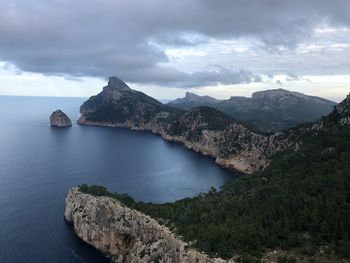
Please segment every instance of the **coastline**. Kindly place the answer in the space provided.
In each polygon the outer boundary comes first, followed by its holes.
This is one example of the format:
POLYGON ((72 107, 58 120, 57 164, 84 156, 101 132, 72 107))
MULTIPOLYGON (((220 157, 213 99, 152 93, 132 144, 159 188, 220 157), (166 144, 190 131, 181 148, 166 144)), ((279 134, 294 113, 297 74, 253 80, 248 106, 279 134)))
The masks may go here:
POLYGON ((82 192, 78 187, 74 187, 69 190, 66 200, 64 215, 66 221, 73 226, 75 234, 86 243, 92 246, 109 258, 114 262, 181 262, 194 263, 198 262, 213 263, 233 263, 233 260, 224 260, 220 258, 211 258, 205 254, 194 249, 187 243, 183 241, 168 228, 160 224, 154 219, 138 211, 127 207, 114 198, 106 196, 96 196, 82 192))
POLYGON ((202 155, 212 158, 215 164, 219 166, 224 169, 226 169, 233 173, 240 175, 248 175, 255 171, 245 171, 246 167, 241 167, 241 169, 237 169, 237 166, 231 165, 227 159, 218 157, 218 155, 211 152, 207 151, 201 149, 195 145, 187 141, 183 138, 178 136, 171 136, 167 135, 159 129, 150 128, 146 128, 136 127, 130 124, 130 125, 111 123, 95 122, 83 120, 83 122, 80 118, 77 122, 78 125, 86 126, 90 126, 110 128, 119 128, 126 129, 139 132, 148 132, 161 137, 165 141, 173 143, 177 143, 181 145, 188 150, 193 151, 202 155))

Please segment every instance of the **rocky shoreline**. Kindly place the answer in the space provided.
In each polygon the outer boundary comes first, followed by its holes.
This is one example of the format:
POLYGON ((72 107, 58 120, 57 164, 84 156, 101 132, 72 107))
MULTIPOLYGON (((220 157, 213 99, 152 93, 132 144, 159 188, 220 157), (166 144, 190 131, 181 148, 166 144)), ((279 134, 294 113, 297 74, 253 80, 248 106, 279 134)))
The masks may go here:
POLYGON ((178 263, 182 262, 191 263, 201 262, 208 263, 225 263, 234 262, 217 258, 213 259, 204 254, 193 249, 185 242, 175 235, 167 228, 161 225, 155 220, 148 216, 142 213, 126 207, 114 198, 103 196, 95 196, 81 192, 77 187, 73 187, 67 195, 64 215, 67 222, 72 223, 76 235, 84 241, 97 249, 108 257, 114 262, 136 262, 171 262, 178 263))
POLYGON ((269 158, 273 156, 276 152, 282 151, 294 143, 293 141, 286 139, 287 135, 283 133, 274 134, 270 136, 266 136, 252 132, 240 124, 234 124, 227 128, 224 132, 207 130, 202 131, 203 136, 201 140, 197 142, 188 141, 185 136, 178 136, 170 135, 161 127, 152 127, 152 125, 135 125, 130 123, 93 122, 80 117, 77 124, 89 126, 95 126, 115 128, 125 128, 137 131, 146 131, 158 135, 163 139, 170 142, 174 142, 182 144, 187 149, 192 150, 206 156, 212 157, 217 165, 237 173, 250 174, 257 170, 265 168, 270 162, 269 158), (255 142, 255 145, 250 144, 246 149, 241 149, 239 154, 235 153, 229 154, 226 156, 222 154, 218 140, 221 145, 227 146, 230 144, 236 144, 230 140, 235 137, 225 138, 227 133, 233 133, 231 132, 244 134, 249 133, 249 138, 254 138, 255 142))

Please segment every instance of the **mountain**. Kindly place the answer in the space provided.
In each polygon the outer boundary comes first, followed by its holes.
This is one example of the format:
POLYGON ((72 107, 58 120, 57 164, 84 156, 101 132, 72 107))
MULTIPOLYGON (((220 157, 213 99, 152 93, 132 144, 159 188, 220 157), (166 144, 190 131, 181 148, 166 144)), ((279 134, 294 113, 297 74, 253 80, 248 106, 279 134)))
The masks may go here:
POLYGON ((91 122, 101 122, 115 124, 128 125, 129 122, 132 127, 132 123, 145 124, 153 120, 157 117, 161 118, 166 117, 161 114, 171 114, 177 115, 184 111, 164 106, 163 104, 149 96, 141 92, 130 89, 123 81, 115 77, 111 77, 109 80, 108 85, 104 87, 102 92, 95 96, 90 97, 80 108, 81 116, 77 123, 84 124, 91 122))
POLYGON ((315 121, 324 115, 329 114, 337 103, 321 98, 307 95, 282 89, 269 90, 253 93, 251 98, 241 97, 232 97, 227 100, 206 100, 202 97, 193 94, 189 97, 199 97, 195 100, 185 98, 176 100, 168 103, 169 106, 185 109, 189 109, 200 106, 208 106, 213 107, 231 116, 258 131, 265 132, 273 132, 290 128, 302 123, 315 121))
POLYGON ((175 107, 184 109, 189 110, 189 109, 201 106, 208 106, 216 103, 220 101, 210 96, 200 96, 193 93, 187 92, 186 93, 184 98, 179 98, 175 100, 168 103, 169 106, 173 106, 175 107))
POLYGON ((115 127, 124 127, 139 130, 147 130, 160 135, 166 140, 179 142, 188 148, 206 155, 212 156, 218 164, 224 167, 241 172, 248 173, 264 168, 269 164, 269 159, 276 153, 284 149, 293 143, 292 133, 287 132, 268 135, 255 132, 231 117, 211 107, 202 107, 194 108, 188 111, 171 107, 163 104, 141 92, 130 89, 124 82, 115 77, 111 77, 101 93, 88 99, 80 108, 81 115, 77 123, 84 125, 93 125, 115 127))
MULTIPOLYGON (((203 251, 211 256, 218 257, 236 262, 317 262, 321 263, 332 262, 350 262, 350 105, 350 94, 345 100, 336 106, 330 114, 313 123, 304 124, 289 130, 289 137, 295 142, 272 158, 270 165, 261 171, 257 171, 248 176, 241 176, 227 183, 218 191, 213 187, 208 193, 192 198, 186 198, 173 203, 157 204, 137 202, 125 194, 110 193, 103 187, 83 185, 79 187, 76 199, 66 199, 75 206, 67 211, 74 211, 74 226, 84 237, 87 242, 99 242, 86 236, 91 225, 92 233, 96 233, 95 229, 110 223, 111 226, 101 227, 108 237, 116 236, 124 237, 125 231, 120 231, 119 225, 131 227, 125 240, 140 240, 138 235, 131 226, 136 223, 136 229, 145 222, 151 222, 149 216, 172 230, 193 248, 203 251), (137 218, 133 216, 124 217, 121 221, 113 216, 113 205, 105 206, 106 201, 120 207, 127 207, 133 211, 138 211, 146 215, 137 218), (110 214, 105 218, 97 218, 103 212, 110 214), (100 204, 92 209, 88 207, 95 202, 100 204), (84 225, 87 231, 80 231, 84 225)), ((160 256, 159 261, 167 261, 160 247, 156 247, 154 251, 160 256)), ((134 243, 129 241, 130 247, 122 246, 124 254, 134 247, 134 243)), ((113 242, 107 248, 114 249, 117 242, 113 242)), ((107 245, 111 238, 103 239, 107 245)), ((161 238, 158 242, 165 242, 161 238)), ((209 126, 215 125, 214 121, 209 126)), ((154 236, 154 242, 158 239, 154 236)))

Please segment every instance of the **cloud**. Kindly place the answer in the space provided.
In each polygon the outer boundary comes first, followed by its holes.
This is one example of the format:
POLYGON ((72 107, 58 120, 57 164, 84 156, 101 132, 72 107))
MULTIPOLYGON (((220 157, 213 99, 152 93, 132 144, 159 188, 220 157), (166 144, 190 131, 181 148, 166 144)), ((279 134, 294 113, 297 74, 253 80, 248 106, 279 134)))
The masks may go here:
POLYGON ((301 41, 308 39, 317 25, 325 24, 350 27, 350 0, 311 0, 307 1, 271 0, 221 0, 217 1, 207 0, 180 0, 174 1, 154 0, 140 1, 104 0, 92 0, 88 2, 81 0, 41 0, 35 1, 17 0, 17 1, 0 1, 0 60, 12 64, 21 70, 52 75, 68 75, 72 77, 90 76, 101 77, 116 75, 127 81, 141 84, 152 83, 159 85, 180 87, 212 85, 216 83, 230 84, 259 81, 259 76, 247 71, 236 71, 225 68, 213 70, 199 70, 193 67, 190 72, 174 67, 165 52, 166 46, 190 46, 194 47, 211 39, 224 40, 246 37, 261 42, 266 50, 277 50, 293 48, 301 41))
POLYGON ((300 79, 299 76, 293 73, 288 73, 287 76, 286 81, 295 81, 300 79))
MULTIPOLYGON (((171 76, 174 78, 166 78, 166 84, 170 86, 177 87, 182 87, 186 88, 191 87, 210 86, 214 86, 220 84, 226 85, 230 85, 244 83, 261 82, 261 76, 253 74, 251 71, 242 69, 237 71, 223 67, 216 66, 216 70, 197 71, 192 73, 188 73, 178 72, 178 74, 171 76)), ((158 77, 154 76, 155 84, 157 84, 157 78, 158 77)))
POLYGON ((162 73, 159 75, 159 68, 148 68, 141 71, 124 72, 125 79, 134 79, 133 83, 146 83, 181 88, 185 88, 207 86, 213 86, 221 84, 228 85, 244 83, 261 82, 262 80, 260 75, 257 75, 248 70, 242 69, 235 71, 235 70, 219 66, 212 66, 211 69, 189 73, 183 72, 170 67, 162 67, 162 73))

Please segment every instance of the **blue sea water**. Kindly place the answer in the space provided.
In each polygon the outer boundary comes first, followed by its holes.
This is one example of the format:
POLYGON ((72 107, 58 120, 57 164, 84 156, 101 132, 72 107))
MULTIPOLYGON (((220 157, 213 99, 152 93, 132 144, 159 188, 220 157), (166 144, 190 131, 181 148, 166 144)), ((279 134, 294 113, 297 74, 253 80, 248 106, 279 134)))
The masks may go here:
POLYGON ((61 109, 70 116, 74 124, 79 116, 79 107, 85 99, 79 98, 57 98, 0 96, 0 262, 36 262, 109 262, 100 253, 77 238, 71 226, 66 223, 63 217, 65 198, 70 187, 85 183, 104 185, 110 190, 129 194, 137 200, 157 202, 167 202, 195 195, 207 191, 211 186, 218 187, 233 177, 232 173, 219 167, 209 158, 185 149, 181 145, 167 142, 153 134, 122 129, 80 126, 75 124, 70 128, 59 129, 50 127, 48 119, 52 111, 61 109))

